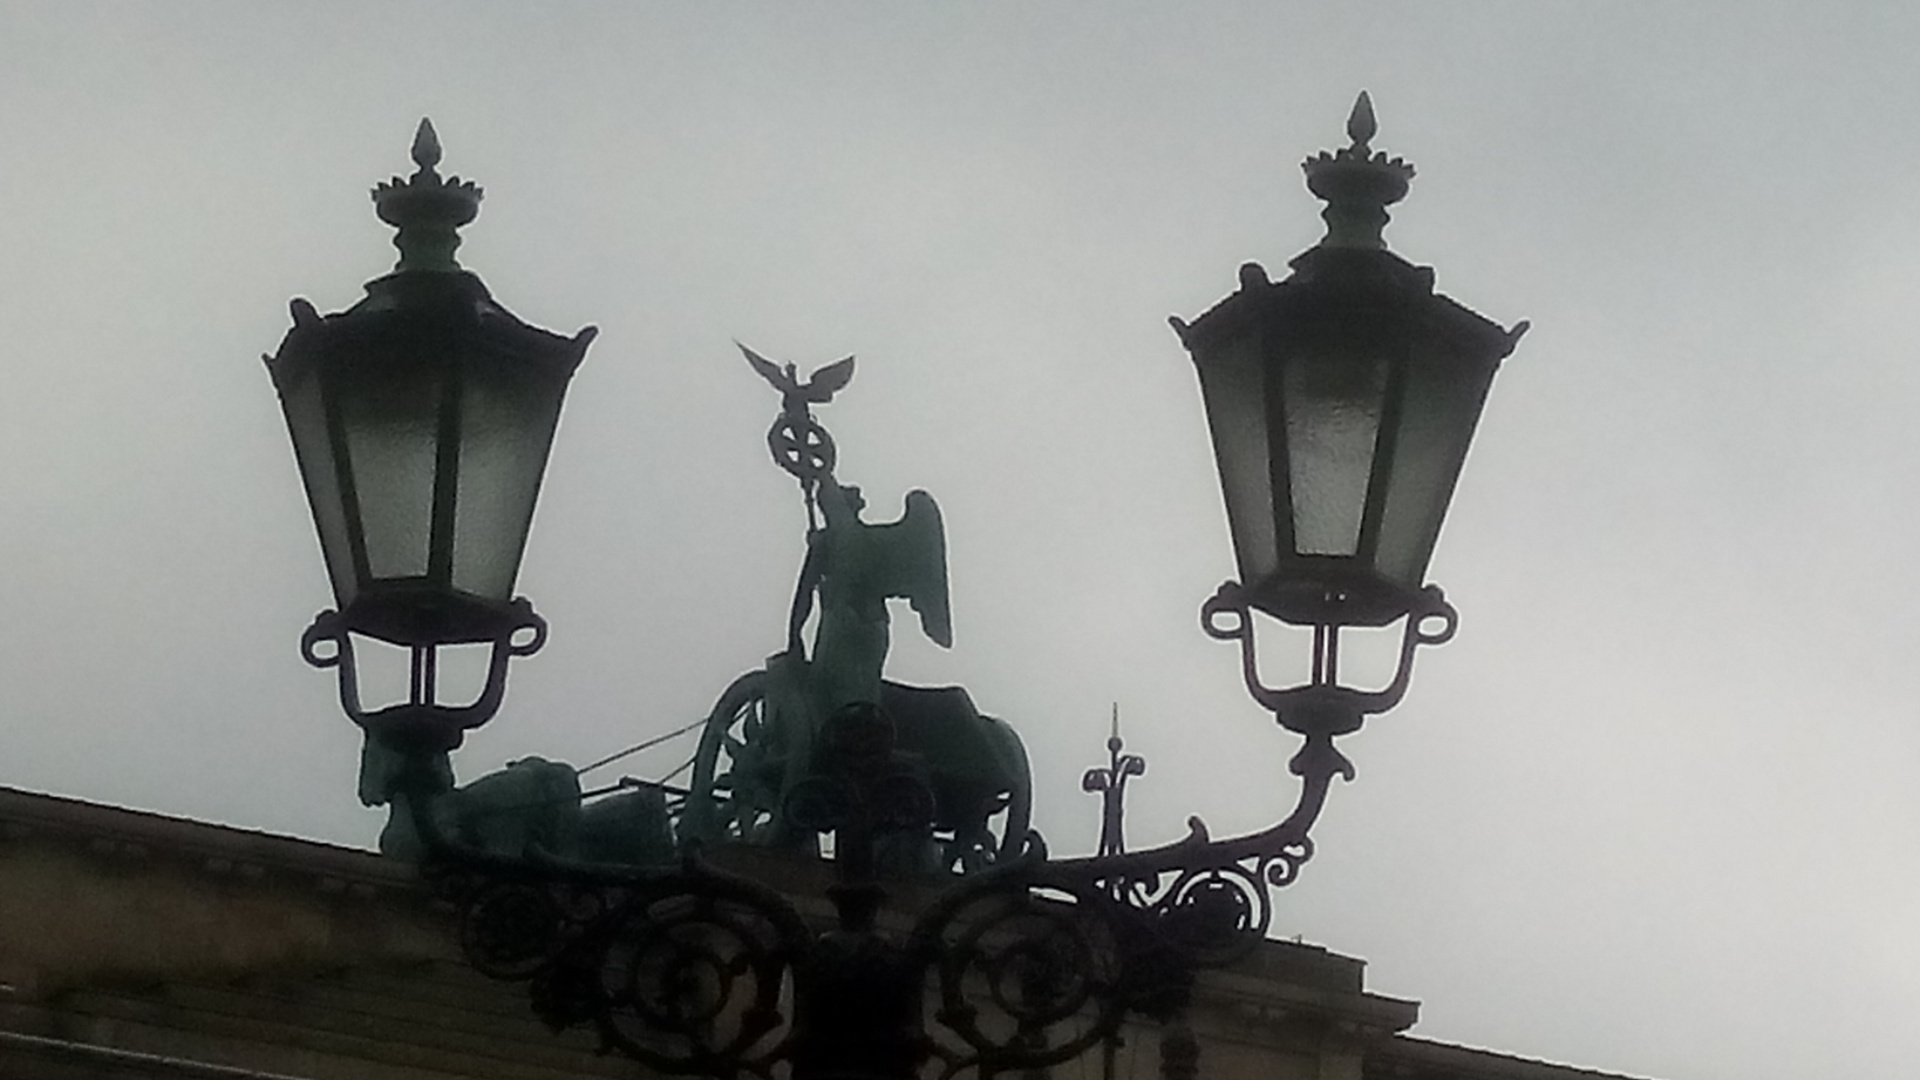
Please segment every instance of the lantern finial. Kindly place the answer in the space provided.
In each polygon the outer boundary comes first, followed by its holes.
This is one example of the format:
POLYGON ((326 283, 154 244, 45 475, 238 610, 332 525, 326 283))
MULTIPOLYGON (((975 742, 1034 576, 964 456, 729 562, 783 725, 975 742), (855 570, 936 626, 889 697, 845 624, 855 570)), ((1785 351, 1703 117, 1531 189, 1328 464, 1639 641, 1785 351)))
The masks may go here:
POLYGON ((477 215, 483 192, 476 184, 456 177, 443 178, 435 171, 443 152, 431 120, 422 118, 413 142, 410 155, 419 169, 406 180, 396 176, 372 189, 378 217, 400 230, 393 240, 401 255, 395 272, 424 271, 448 272, 461 270, 452 254, 461 242, 456 229, 471 222, 477 215))
MULTIPOLYGON (((1347 131, 1354 148, 1363 151, 1377 131, 1377 123, 1368 91, 1362 90, 1358 96, 1348 119, 1347 131)), ((431 128, 423 119, 423 132, 430 136, 431 128)))
POLYGON ((1371 151, 1369 144, 1378 127, 1369 93, 1360 92, 1346 125, 1351 146, 1334 152, 1322 151, 1303 162, 1309 190, 1328 203, 1322 215, 1329 229, 1320 247, 1384 250, 1386 245, 1380 234, 1389 219, 1385 207, 1405 197, 1415 169, 1403 159, 1371 151))
POLYGON ((422 172, 432 172, 442 158, 442 149, 430 119, 423 117, 417 129, 414 141, 411 148, 411 157, 422 172))

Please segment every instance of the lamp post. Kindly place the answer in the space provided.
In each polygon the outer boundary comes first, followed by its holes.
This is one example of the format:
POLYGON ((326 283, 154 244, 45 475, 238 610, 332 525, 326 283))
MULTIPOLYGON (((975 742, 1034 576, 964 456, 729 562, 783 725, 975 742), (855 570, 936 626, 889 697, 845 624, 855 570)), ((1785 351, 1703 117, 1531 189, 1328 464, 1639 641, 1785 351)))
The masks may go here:
MULTIPOLYGON (((1086 783, 1108 793, 1108 830, 1097 855, 1052 860, 1034 833, 1021 854, 942 884, 902 928, 882 925, 888 886, 878 853, 886 837, 926 833, 935 800, 884 705, 857 700, 817 720, 809 774, 787 791, 782 812, 792 829, 834 833, 832 921, 822 926, 767 884, 716 867, 690 843, 677 867, 571 862, 535 850, 518 857, 465 847, 444 835, 429 807, 436 782, 426 766, 397 773, 428 854, 422 869, 459 911, 463 947, 477 969, 528 983, 534 1009, 552 1025, 595 1027, 606 1045, 665 1073, 729 1077, 787 1066, 794 1080, 906 1080, 931 1061, 988 1074, 1054 1065, 1110 1040, 1129 1013, 1176 1020, 1197 969, 1238 955, 1270 927, 1273 888, 1290 883, 1313 852, 1310 834, 1334 776, 1353 773, 1334 741, 1404 696, 1416 647, 1450 638, 1456 614, 1423 575, 1494 370, 1526 327, 1505 330, 1432 291, 1432 273, 1389 253, 1380 237, 1387 206, 1405 196, 1412 167, 1370 150, 1375 120, 1363 93, 1349 122, 1350 147, 1306 161, 1308 186, 1327 203, 1328 234, 1277 284, 1249 263, 1238 291, 1192 323, 1172 320, 1198 367, 1240 572, 1201 607, 1207 633, 1239 643, 1248 690, 1304 743, 1289 767, 1301 780, 1295 809, 1263 831, 1215 841, 1196 818, 1183 841, 1127 853, 1118 830, 1123 781, 1145 767, 1111 739, 1109 769, 1086 783), (1386 625, 1405 620, 1398 672, 1384 690, 1359 690, 1340 681, 1337 646, 1342 627, 1386 625), (1255 611, 1315 630, 1309 683, 1276 689, 1261 682, 1253 642, 1255 611)), ((317 618, 301 645, 311 663, 338 667, 343 707, 380 744, 416 760, 450 749, 498 707, 508 658, 538 648, 545 626, 511 590, 566 382, 593 332, 562 338, 514 320, 451 258, 456 228, 474 218, 479 190, 434 172, 440 151, 424 121, 413 152, 420 172, 375 189, 380 216, 400 229, 401 264, 350 311, 322 318, 295 300, 293 330, 271 360, 339 607, 317 618), (407 703, 371 712, 360 705, 351 658, 354 632, 412 648, 415 686, 407 703), (485 690, 469 705, 441 704, 434 691, 434 650, 458 642, 490 642, 494 656, 485 690)), ((785 371, 782 423, 817 434, 822 456, 783 460, 811 498, 823 489, 841 506, 855 490, 831 482, 832 446, 807 409, 852 377, 848 363, 811 399, 785 371)), ((1171 1072, 1192 1075, 1192 1039, 1178 1027, 1165 1056, 1171 1072)))

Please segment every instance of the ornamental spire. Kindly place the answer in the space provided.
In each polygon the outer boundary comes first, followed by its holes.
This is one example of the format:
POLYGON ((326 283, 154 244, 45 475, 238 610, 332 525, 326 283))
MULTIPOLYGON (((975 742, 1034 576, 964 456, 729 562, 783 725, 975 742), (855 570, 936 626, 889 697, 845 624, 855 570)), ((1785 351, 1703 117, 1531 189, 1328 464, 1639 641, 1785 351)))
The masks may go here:
POLYGON ((410 153, 411 158, 422 171, 432 171, 442 158, 442 149, 435 130, 432 125, 430 118, 423 118, 417 129, 410 153))
POLYGON ((418 171, 404 181, 397 176, 373 188, 372 195, 378 217, 399 230, 393 241, 400 254, 395 272, 426 271, 448 272, 461 270, 453 255, 461 240, 456 229, 471 222, 477 215, 483 192, 478 186, 457 176, 442 179, 436 170, 443 151, 430 119, 422 118, 410 150, 418 171))
POLYGON ((1138 755, 1123 753, 1124 744, 1120 735, 1118 705, 1115 701, 1112 706, 1110 735, 1106 744, 1109 754, 1108 766, 1089 769, 1083 774, 1083 791, 1100 794, 1102 798, 1102 821, 1098 853, 1099 857, 1118 856, 1125 853, 1124 828, 1125 805, 1124 796, 1128 778, 1143 775, 1146 770, 1146 760, 1138 755))
POLYGON ((1308 188, 1328 204, 1321 215, 1329 228, 1319 247, 1385 250, 1386 244, 1380 233, 1390 219, 1385 207, 1406 197, 1415 168, 1403 159, 1372 151, 1369 144, 1377 131, 1377 122, 1369 94, 1362 90, 1350 114, 1346 130, 1352 145, 1334 152, 1322 151, 1303 162, 1308 188))

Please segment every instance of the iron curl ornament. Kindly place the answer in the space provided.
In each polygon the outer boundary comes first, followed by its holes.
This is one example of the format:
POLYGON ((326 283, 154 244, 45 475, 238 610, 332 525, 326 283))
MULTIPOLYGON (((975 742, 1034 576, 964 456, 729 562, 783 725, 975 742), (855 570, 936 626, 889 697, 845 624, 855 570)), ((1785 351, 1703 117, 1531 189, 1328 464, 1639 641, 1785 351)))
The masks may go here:
POLYGON ((455 908, 461 950, 475 969, 495 979, 526 982, 534 1013, 556 1031, 583 1026, 597 1033, 604 1050, 620 1053, 667 1075, 768 1076, 791 1050, 783 1004, 794 961, 803 954, 813 932, 780 893, 748 878, 723 872, 692 853, 676 867, 637 867, 568 861, 531 849, 519 857, 505 857, 461 844, 442 833, 422 799, 414 799, 414 822, 427 849, 421 873, 437 894, 455 908))
POLYGON ((1198 865, 1166 896, 1147 906, 1109 892, 1110 879, 1135 876, 1105 860, 1051 862, 1036 835, 1022 858, 957 880, 902 927, 883 927, 887 851, 922 840, 931 827, 932 799, 917 785, 910 757, 895 749, 891 724, 873 707, 849 707, 829 721, 823 770, 793 794, 796 820, 835 836, 830 920, 807 919, 778 890, 715 865, 695 846, 672 868, 570 862, 532 848, 513 858, 466 846, 444 834, 430 809, 437 777, 423 768, 403 780, 425 851, 422 874, 457 913, 460 943, 472 966, 491 977, 527 983, 534 1012, 556 1030, 583 1026, 597 1033, 604 1047, 669 1075, 905 1079, 934 1064, 943 1078, 971 1071, 983 1076, 1062 1063, 1115 1036, 1128 1015, 1171 1017, 1184 1007, 1197 965, 1259 930, 1241 903, 1216 903, 1218 869, 1198 865))

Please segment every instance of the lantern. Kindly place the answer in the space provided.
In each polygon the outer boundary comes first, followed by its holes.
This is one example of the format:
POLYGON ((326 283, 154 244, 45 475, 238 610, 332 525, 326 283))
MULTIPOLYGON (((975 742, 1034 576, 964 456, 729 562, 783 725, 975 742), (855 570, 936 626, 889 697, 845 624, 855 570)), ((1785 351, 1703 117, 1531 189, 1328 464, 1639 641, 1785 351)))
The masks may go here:
POLYGON ((393 715, 459 730, 484 721, 497 705, 507 656, 537 649, 545 627, 513 590, 567 383, 596 331, 591 327, 568 339, 523 323, 494 301, 480 279, 454 262, 458 228, 476 217, 482 192, 473 183, 438 176, 439 147, 430 123, 423 120, 414 144, 415 175, 382 184, 372 192, 379 217, 398 228, 396 271, 366 285, 367 297, 346 312, 321 317, 304 299, 292 302, 294 325, 268 364, 281 400, 339 610, 323 614, 303 644, 310 662, 342 665, 342 692, 350 713, 365 722, 352 681, 349 631, 411 648, 415 657, 413 697, 393 715), (441 707, 433 697, 433 650, 444 644, 493 642, 495 659, 482 700, 466 710, 441 707), (314 646, 330 639, 338 651, 322 657, 314 646))
POLYGON ((1369 99, 1363 92, 1349 120, 1350 148, 1309 158, 1304 165, 1310 190, 1326 202, 1327 237, 1291 262, 1292 275, 1275 284, 1256 263, 1242 267, 1239 290, 1189 325, 1173 320, 1198 369, 1245 600, 1277 618, 1299 625, 1385 625, 1417 608, 1425 572, 1494 372, 1527 327, 1521 322, 1510 332, 1432 290, 1433 273, 1388 252, 1381 237, 1388 205, 1405 197, 1413 168, 1368 148, 1376 127, 1369 99))

